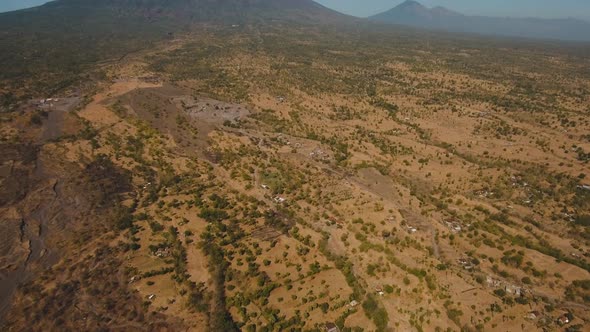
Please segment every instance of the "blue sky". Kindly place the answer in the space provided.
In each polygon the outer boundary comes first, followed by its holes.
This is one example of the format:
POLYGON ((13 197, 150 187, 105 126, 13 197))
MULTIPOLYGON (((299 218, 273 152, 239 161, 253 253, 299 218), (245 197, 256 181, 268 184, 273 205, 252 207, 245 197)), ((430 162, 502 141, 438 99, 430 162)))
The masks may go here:
MULTIPOLYGON (((590 20, 590 0, 417 0, 425 5, 430 6, 440 5, 465 14, 497 16, 532 17, 575 17, 590 20)), ((392 8, 404 0, 315 0, 329 7, 356 16, 368 16, 392 8)), ((48 0, 0 0, 0 12, 40 5, 48 0)))
POLYGON ((2 12, 14 10, 40 5, 49 1, 45 0, 0 0, 0 12, 2 12))

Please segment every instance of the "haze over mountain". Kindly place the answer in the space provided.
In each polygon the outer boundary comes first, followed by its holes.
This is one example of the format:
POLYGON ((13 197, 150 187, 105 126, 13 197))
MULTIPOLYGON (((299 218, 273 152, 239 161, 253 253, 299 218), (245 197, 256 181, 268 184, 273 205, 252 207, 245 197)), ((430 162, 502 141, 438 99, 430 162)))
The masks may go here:
POLYGON ((400 24, 415 27, 455 32, 533 38, 570 40, 575 41, 590 41, 590 23, 572 18, 560 19, 524 18, 510 18, 479 16, 469 16, 441 7, 428 8, 413 0, 409 0, 390 10, 370 17, 371 20, 386 23, 400 24))
MULTIPOLYGON (((219 1, 197 0, 149 1, 110 0, 100 1, 74 0, 57 0, 38 7, 13 13, 0 14, 2 19, 0 26, 9 29, 26 20, 32 30, 50 14, 55 20, 51 22, 57 26, 66 22, 77 22, 82 19, 87 20, 87 14, 94 14, 93 23, 104 22, 103 18, 110 15, 115 20, 121 17, 147 19, 153 24, 155 18, 173 25, 207 21, 230 21, 234 23, 248 19, 275 19, 315 23, 324 23, 348 17, 321 4, 336 8, 335 4, 328 1, 296 0, 227 0, 219 1)), ((392 9, 370 17, 374 21, 399 24, 415 27, 456 32, 533 38, 590 41, 590 22, 571 18, 555 19, 533 17, 525 18, 481 16, 470 16, 439 6, 428 8, 417 1, 409 0, 392 9)), ((34 6, 48 1, 42 0, 30 0, 22 3, 23 7, 34 6)), ((9 4, 8 9, 19 8, 14 4, 9 4)))
MULTIPOLYGON (((474 1, 466 0, 418 0, 428 7, 441 6, 447 7, 468 15, 500 17, 523 17, 556 18, 572 17, 590 21, 590 2, 577 0, 520 0, 516 2, 511 0, 474 1)), ((359 17, 367 17, 388 10, 395 4, 401 3, 401 0, 368 0, 364 1, 352 0, 317 0, 317 2, 327 7, 346 14, 359 17)), ((1 0, 0 5, 0 12, 12 11, 44 4, 48 0, 1 0)))

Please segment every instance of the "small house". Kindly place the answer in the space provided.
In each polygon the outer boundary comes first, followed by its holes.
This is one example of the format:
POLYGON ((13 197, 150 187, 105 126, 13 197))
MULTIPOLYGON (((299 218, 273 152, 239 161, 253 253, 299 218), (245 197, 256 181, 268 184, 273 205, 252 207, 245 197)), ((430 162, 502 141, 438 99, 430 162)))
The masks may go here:
POLYGON ((571 323, 574 319, 574 317, 572 313, 570 312, 566 312, 557 319, 557 323, 562 326, 571 323))
POLYGON ((377 286, 375 290, 379 296, 383 296, 385 294, 382 287, 381 286, 377 286))
POLYGON ((530 320, 537 320, 540 316, 541 318, 541 313, 538 311, 532 311, 527 314, 526 318, 530 320))
POLYGON ((171 253, 169 248, 159 248, 155 253, 154 251, 154 256, 161 258, 165 258, 170 256, 171 253))
POLYGON ((459 265, 460 265, 466 270, 471 270, 475 267, 472 260, 469 258, 459 258, 457 261, 459 265))
POLYGON ((489 276, 486 277, 486 282, 488 286, 488 287, 493 288, 497 288, 501 286, 501 282, 492 278, 489 276))
POLYGON ((325 331, 328 332, 340 332, 340 331, 337 325, 333 323, 326 323, 325 326, 325 331))
POLYGON ((570 318, 568 314, 564 314, 557 319, 557 323, 561 326, 569 324, 571 322, 570 318))
POLYGON ((506 285, 505 288, 505 292, 508 294, 513 294, 516 296, 521 296, 523 293, 522 288, 514 285, 506 285))
POLYGON ((462 227, 461 224, 456 221, 452 220, 450 221, 445 221, 445 225, 450 229, 452 233, 459 233, 462 231, 462 227))

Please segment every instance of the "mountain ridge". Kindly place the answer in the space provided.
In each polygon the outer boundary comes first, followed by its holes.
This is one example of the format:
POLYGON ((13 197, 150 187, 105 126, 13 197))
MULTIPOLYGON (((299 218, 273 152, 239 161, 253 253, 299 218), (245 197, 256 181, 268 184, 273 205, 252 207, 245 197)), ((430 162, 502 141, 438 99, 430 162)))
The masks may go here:
MULTIPOLYGON (((65 86, 69 84, 82 68, 88 68, 101 61, 119 58, 129 53, 147 48, 156 43, 190 31, 199 30, 199 25, 208 24, 219 27, 274 24, 318 25, 352 21, 352 17, 331 10, 311 0, 101 0, 55 0, 39 6, 0 14, 0 47, 3 51, 0 58, 3 62, 0 68, 0 81, 18 82, 23 75, 28 77, 37 76, 36 85, 46 81, 41 73, 47 74, 47 80, 54 83, 58 75, 65 86), (70 63, 64 65, 61 59, 68 58, 70 63)), ((48 94, 60 89, 61 84, 43 84, 48 94)))
POLYGON ((382 23, 397 24, 420 28, 453 32, 489 35, 543 39, 555 39, 573 41, 590 41, 590 23, 583 20, 571 18, 564 18, 554 19, 525 17, 527 18, 476 16, 465 15, 443 7, 428 8, 415 0, 408 0, 391 9, 369 17, 370 20, 382 23))
POLYGON ((159 17, 170 17, 188 22, 220 21, 238 18, 267 18, 271 17, 284 18, 291 16, 296 19, 301 18, 293 14, 305 15, 316 18, 329 19, 341 18, 347 16, 321 5, 313 0, 182 0, 103 0, 99 1, 81 0, 55 0, 36 7, 28 8, 12 12, 0 13, 3 17, 20 16, 51 11, 60 11, 65 18, 72 9, 83 10, 106 10, 113 11, 119 15, 123 14, 131 16, 136 15, 147 15, 152 18, 159 17))

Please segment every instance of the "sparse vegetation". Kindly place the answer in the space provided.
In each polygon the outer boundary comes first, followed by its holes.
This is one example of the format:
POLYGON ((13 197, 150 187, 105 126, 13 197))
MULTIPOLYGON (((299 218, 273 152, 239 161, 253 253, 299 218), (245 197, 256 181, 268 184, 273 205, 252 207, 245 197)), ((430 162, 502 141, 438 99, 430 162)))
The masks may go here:
MULTIPOLYGON (((228 19, 206 25, 182 24, 171 19, 177 12, 152 11, 131 12, 121 31, 96 30, 95 35, 67 49, 62 46, 80 35, 77 31, 31 48, 32 39, 15 46, 22 29, 8 29, 0 44, 10 49, 0 80, 7 91, 0 91, 0 162, 2 218, 9 249, 2 266, 25 266, 27 259, 34 260, 27 280, 17 291, 6 329, 110 329, 146 326, 157 330, 264 331, 318 331, 332 321, 343 331, 553 330, 565 311, 576 319, 563 327, 575 331, 587 315, 590 235, 590 191, 588 187, 588 58, 585 46, 448 36, 369 25, 316 26, 294 21, 228 19), (30 99, 32 95, 65 96, 76 93, 81 104, 64 112, 30 99), (40 59, 36 51, 52 55, 40 59)), ((95 27, 112 26, 111 16, 95 27)), ((51 30, 37 36, 44 40, 51 30)))

